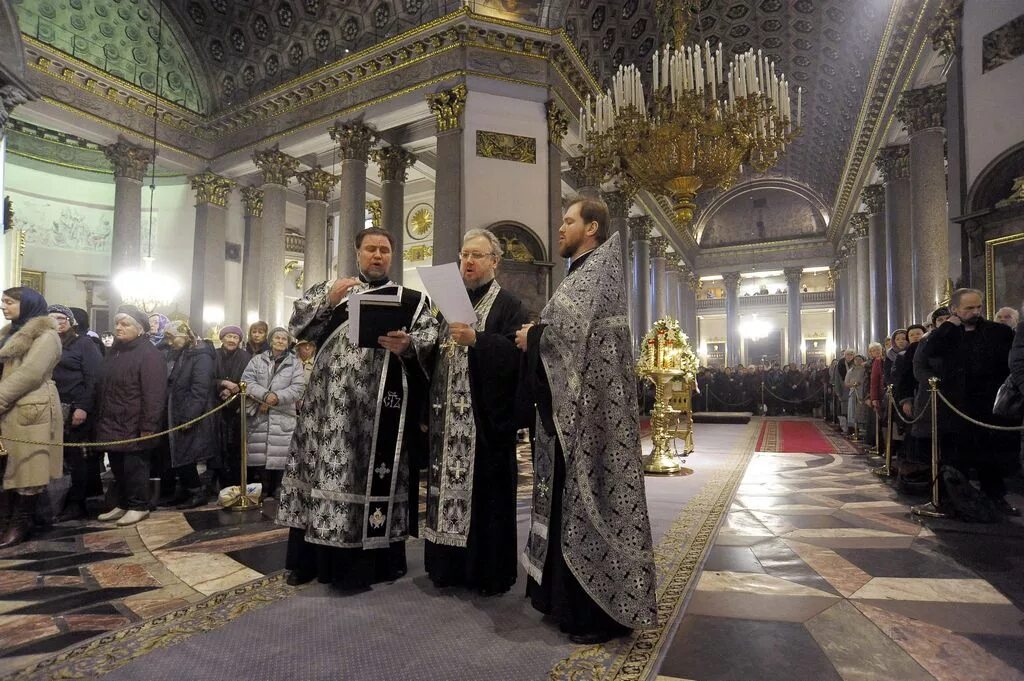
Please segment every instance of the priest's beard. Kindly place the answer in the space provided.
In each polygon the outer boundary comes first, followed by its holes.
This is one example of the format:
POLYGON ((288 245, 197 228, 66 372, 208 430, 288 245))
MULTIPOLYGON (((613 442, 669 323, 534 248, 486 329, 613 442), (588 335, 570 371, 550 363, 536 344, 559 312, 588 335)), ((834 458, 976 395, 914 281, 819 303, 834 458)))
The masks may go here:
POLYGON ((476 281, 472 281, 464 279, 464 283, 468 291, 474 291, 488 284, 495 279, 494 274, 485 279, 476 281))

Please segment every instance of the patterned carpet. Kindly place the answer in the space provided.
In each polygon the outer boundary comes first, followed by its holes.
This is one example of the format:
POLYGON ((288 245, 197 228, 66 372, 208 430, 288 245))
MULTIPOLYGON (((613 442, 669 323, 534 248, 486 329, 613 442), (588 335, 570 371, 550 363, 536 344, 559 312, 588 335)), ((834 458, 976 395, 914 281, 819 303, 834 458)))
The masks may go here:
POLYGON ((832 432, 820 429, 818 420, 800 419, 779 419, 772 418, 763 420, 756 450, 762 452, 828 454, 839 452, 840 443, 835 440, 832 432))

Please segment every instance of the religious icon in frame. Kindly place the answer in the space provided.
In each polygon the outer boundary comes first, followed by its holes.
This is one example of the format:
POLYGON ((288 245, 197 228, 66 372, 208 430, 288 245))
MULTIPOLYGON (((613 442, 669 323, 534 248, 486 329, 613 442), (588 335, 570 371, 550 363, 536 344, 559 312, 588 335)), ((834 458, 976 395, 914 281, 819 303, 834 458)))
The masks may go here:
POLYGON ((989 319, 993 318, 996 310, 1006 305, 1017 309, 1024 303, 1024 231, 1016 234, 990 239, 985 242, 986 293, 986 312, 989 319))
POLYGON ((21 276, 21 286, 32 288, 45 296, 45 272, 25 269, 22 269, 21 276))

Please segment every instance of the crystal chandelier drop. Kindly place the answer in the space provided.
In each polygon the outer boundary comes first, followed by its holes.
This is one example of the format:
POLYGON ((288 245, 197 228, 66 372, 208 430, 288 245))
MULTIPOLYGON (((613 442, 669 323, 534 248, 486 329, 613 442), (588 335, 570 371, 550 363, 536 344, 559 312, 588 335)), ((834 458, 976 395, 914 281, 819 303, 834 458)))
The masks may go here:
POLYGON ((154 312, 157 308, 169 306, 180 292, 180 285, 172 276, 152 271, 153 257, 144 257, 144 268, 126 270, 115 276, 113 282, 124 303, 135 306, 149 314, 154 312))
POLYGON ((580 115, 583 153, 592 175, 616 179, 624 186, 671 197, 675 215, 680 224, 692 222, 698 191, 731 187, 746 164, 761 173, 775 164, 779 156, 800 131, 802 90, 797 91, 795 126, 788 81, 760 51, 737 54, 727 63, 723 56, 721 43, 714 52, 706 40, 703 46, 667 47, 654 53, 650 102, 636 65, 621 66, 613 78, 611 87, 593 100, 588 96, 580 115))

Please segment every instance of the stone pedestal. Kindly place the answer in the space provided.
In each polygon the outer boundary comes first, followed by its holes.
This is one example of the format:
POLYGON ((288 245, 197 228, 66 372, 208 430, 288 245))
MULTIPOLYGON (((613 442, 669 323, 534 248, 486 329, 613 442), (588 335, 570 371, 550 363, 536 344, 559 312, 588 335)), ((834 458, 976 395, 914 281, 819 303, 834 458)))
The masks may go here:
POLYGON ((290 315, 284 308, 284 291, 285 275, 284 268, 287 185, 289 178, 294 175, 299 161, 275 148, 256 151, 253 158, 256 165, 262 170, 264 183, 261 188, 264 194, 264 205, 259 268, 261 272, 259 316, 272 327, 285 324, 290 315))
MULTIPOLYGON (((566 259, 561 257, 558 251, 559 232, 563 219, 562 178, 562 152, 561 145, 568 130, 569 117, 553 100, 547 102, 548 146, 548 193, 549 221, 548 232, 549 258, 553 265, 550 276, 549 297, 565 277, 567 272, 566 259)), ((623 239, 628 241, 628 235, 623 233, 623 239)), ((624 273, 628 271, 624 261, 624 273)), ((631 323, 635 338, 635 329, 631 323)))
POLYGON ((241 325, 244 331, 248 325, 259 319, 259 295, 262 285, 262 273, 260 269, 262 246, 262 220, 264 195, 261 189, 251 186, 241 187, 241 192, 244 216, 243 259, 241 293, 241 325))
POLYGON ((785 268, 784 273, 787 284, 787 313, 788 363, 803 364, 803 348, 801 310, 801 285, 802 267, 785 268))
POLYGON ((225 244, 227 213, 226 207, 228 195, 235 183, 231 180, 208 171, 190 178, 191 186, 196 195, 196 208, 189 316, 192 329, 205 336, 210 327, 223 324, 225 319, 225 244))
MULTIPOLYGON (((114 221, 112 229, 110 273, 112 279, 122 272, 140 268, 142 263, 141 217, 142 206, 141 187, 148 165, 153 159, 151 149, 146 149, 121 140, 104 148, 104 153, 113 165, 115 186, 114 205, 114 221)), ((111 318, 121 304, 120 294, 111 286, 108 296, 111 318)))
POLYGON ((338 181, 338 177, 318 167, 310 170, 297 173, 296 177, 305 190, 306 202, 303 273, 304 287, 308 288, 328 279, 328 268, 329 254, 327 250, 327 226, 328 222, 327 211, 330 195, 338 181))
POLYGON ((468 93, 466 86, 461 84, 449 90, 427 95, 427 102, 436 119, 437 131, 437 170, 435 178, 435 223, 433 243, 433 264, 450 263, 457 259, 465 229, 465 209, 463 193, 464 157, 464 145, 463 114, 468 93))
POLYGON ((628 222, 632 244, 632 263, 631 304, 635 311, 632 320, 633 338, 638 343, 653 325, 651 317, 650 256, 650 242, 653 220, 647 216, 629 217, 628 222))
POLYGON ((738 285, 741 277, 740 272, 728 272, 723 274, 723 281, 725 288, 725 302, 727 327, 726 346, 726 366, 736 367, 740 362, 740 345, 741 341, 739 327, 740 320, 739 311, 738 285))
POLYGON ((871 335, 870 255, 868 236, 868 215, 864 213, 857 213, 852 217, 853 232, 856 254, 856 297, 854 305, 855 315, 854 339, 858 350, 866 356, 869 343, 878 339, 871 335))
POLYGON ((408 170, 416 161, 416 156, 400 147, 388 146, 374 152, 374 159, 379 165, 379 175, 382 185, 381 218, 382 227, 395 238, 395 243, 391 269, 391 278, 401 284, 404 279, 404 193, 408 170))
POLYGON ((888 328, 903 328, 912 323, 919 321, 914 309, 913 234, 911 219, 909 168, 909 148, 906 144, 886 147, 880 150, 876 162, 885 182, 885 211, 888 279, 887 285, 888 328))
POLYGON ((659 236, 650 240, 651 268, 652 310, 653 321, 659 320, 666 316, 667 309, 666 302, 667 287, 666 276, 666 252, 668 245, 667 239, 659 236))
POLYGON ((338 277, 357 276, 354 251, 356 234, 365 227, 366 204, 366 173, 370 149, 376 139, 376 134, 372 129, 358 121, 338 123, 328 129, 331 139, 337 143, 341 165, 341 172, 339 192, 339 231, 336 245, 338 277))
POLYGON ((884 185, 874 184, 864 187, 863 198, 868 210, 868 245, 870 277, 870 332, 872 340, 881 341, 892 331, 900 327, 890 327, 888 318, 886 229, 884 207, 884 185))

